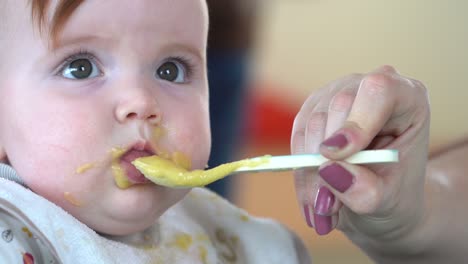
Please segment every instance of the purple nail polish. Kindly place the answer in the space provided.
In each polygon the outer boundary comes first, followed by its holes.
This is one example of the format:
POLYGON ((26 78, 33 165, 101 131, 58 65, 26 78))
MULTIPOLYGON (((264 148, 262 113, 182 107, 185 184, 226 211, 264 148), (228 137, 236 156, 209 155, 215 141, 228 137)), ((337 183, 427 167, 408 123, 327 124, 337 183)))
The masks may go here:
POLYGON ((345 169, 339 165, 335 163, 332 164, 327 166, 319 170, 319 174, 324 181, 325 181, 331 186, 337 190, 342 193, 346 191, 353 183, 353 175, 350 173, 345 169))
POLYGON ((330 148, 334 150, 336 150, 344 148, 348 143, 348 141, 346 137, 342 134, 337 134, 333 136, 322 142, 322 145, 328 148, 330 148))
POLYGON ((317 234, 320 235, 325 235, 331 232, 333 228, 332 227, 332 216, 323 216, 315 214, 314 215, 315 229, 317 234))
POLYGON ((303 210, 306 222, 308 226, 313 228, 314 227, 311 219, 311 211, 308 205, 303 205, 303 210))
POLYGON ((331 191, 330 191, 327 187, 323 186, 319 188, 315 202, 314 211, 314 213, 320 215, 325 216, 330 214, 331 212, 332 207, 335 201, 335 197, 331 191))

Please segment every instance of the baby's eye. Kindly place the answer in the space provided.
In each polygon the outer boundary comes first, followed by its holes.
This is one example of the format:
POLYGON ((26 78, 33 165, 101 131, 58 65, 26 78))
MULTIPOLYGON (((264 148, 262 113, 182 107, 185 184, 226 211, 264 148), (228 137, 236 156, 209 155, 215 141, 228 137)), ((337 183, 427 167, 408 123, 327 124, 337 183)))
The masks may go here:
POLYGON ((61 75, 66 78, 71 79, 75 79, 80 80, 90 78, 98 77, 101 73, 99 69, 93 61, 87 58, 79 58, 72 61, 64 65, 61 71, 61 75))
POLYGON ((188 80, 186 80, 187 76, 187 68, 184 64, 186 63, 179 62, 175 60, 170 60, 165 62, 158 68, 156 73, 158 78, 171 82, 180 83, 184 83, 188 80))

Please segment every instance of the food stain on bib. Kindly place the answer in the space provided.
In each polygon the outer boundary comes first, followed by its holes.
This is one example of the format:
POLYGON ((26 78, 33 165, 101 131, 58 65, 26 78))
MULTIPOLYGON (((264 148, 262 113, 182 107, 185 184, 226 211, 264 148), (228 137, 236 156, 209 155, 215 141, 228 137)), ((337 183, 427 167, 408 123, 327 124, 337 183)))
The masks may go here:
POLYGON ((206 264, 207 262, 207 249, 203 246, 200 245, 198 248, 200 253, 200 260, 201 260, 203 264, 206 264))
POLYGON ((21 231, 22 230, 29 238, 32 238, 33 236, 32 232, 26 227, 22 227, 21 231))
POLYGON ((186 251, 189 249, 193 242, 192 236, 189 235, 184 233, 180 233, 175 236, 175 240, 173 243, 173 245, 180 249, 184 251, 186 251))

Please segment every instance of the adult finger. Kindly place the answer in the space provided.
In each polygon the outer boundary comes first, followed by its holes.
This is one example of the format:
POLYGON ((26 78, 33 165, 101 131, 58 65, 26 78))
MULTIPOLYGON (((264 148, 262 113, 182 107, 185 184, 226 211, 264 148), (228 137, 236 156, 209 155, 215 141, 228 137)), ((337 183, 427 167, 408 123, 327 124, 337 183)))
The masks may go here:
POLYGON ((377 135, 384 136, 391 135, 398 136, 411 126, 416 111, 421 103, 417 101, 425 94, 425 89, 414 82, 399 75, 390 67, 386 66, 364 77, 360 84, 357 94, 350 112, 342 128, 341 128, 322 143, 320 150, 324 155, 331 159, 338 160, 343 159, 369 146, 377 135))

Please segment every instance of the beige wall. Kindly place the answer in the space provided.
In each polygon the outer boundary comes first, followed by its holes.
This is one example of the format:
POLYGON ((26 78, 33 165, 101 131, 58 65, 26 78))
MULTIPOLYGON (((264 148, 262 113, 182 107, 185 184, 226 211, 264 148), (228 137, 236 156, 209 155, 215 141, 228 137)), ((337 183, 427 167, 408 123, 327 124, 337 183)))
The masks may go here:
POLYGON ((262 20, 256 61, 260 80, 271 82, 295 89, 296 93, 287 93, 293 101, 303 101, 309 93, 326 83, 343 75, 354 72, 366 72, 384 64, 394 65, 404 74, 423 81, 430 91, 432 110, 432 146, 458 138, 468 130, 467 106, 468 94, 468 17, 466 13, 468 9, 468 1, 458 0, 354 0, 266 0, 267 7, 262 20))

